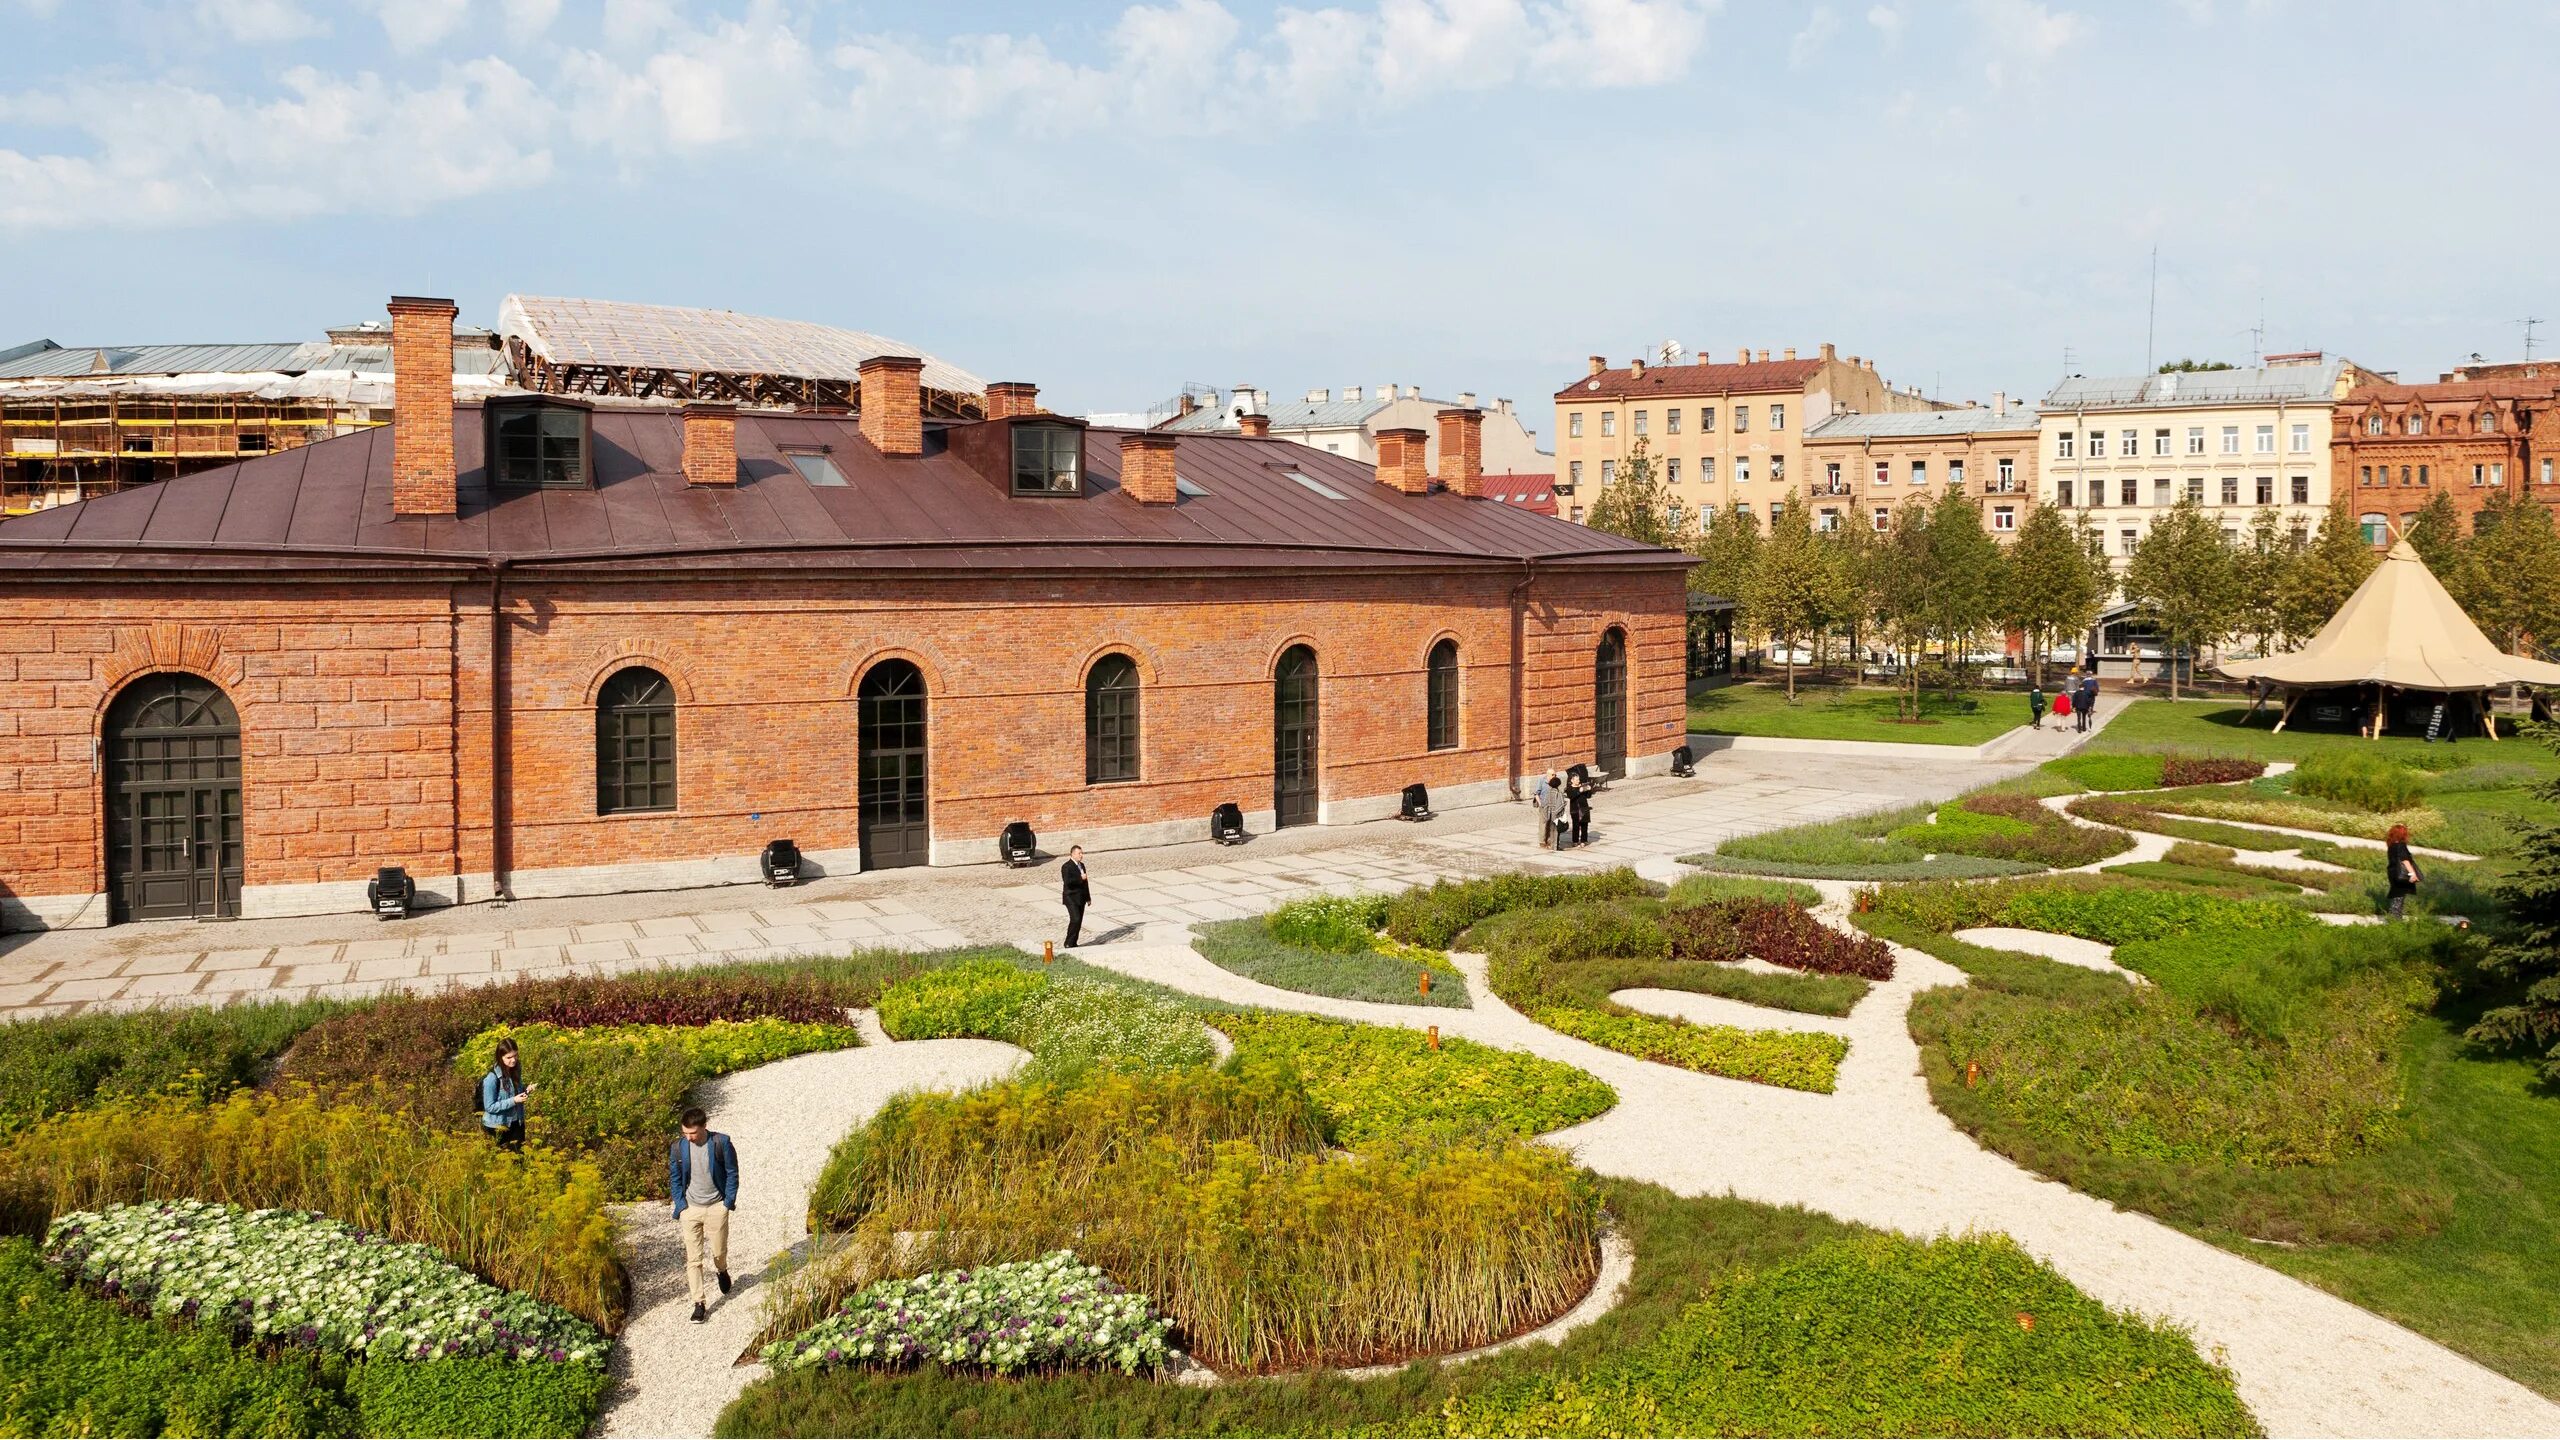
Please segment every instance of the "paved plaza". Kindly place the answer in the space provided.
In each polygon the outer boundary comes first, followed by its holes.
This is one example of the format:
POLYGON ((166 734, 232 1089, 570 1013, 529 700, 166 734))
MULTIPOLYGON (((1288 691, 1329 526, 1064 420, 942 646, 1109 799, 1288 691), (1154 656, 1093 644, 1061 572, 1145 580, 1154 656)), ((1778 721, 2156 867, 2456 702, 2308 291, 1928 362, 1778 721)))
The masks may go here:
MULTIPOLYGON (((835 876, 781 892, 756 885, 454 907, 387 922, 363 914, 246 921, 168 921, 0 937, 0 1012, 25 1015, 177 1003, 221 1003, 242 995, 351 997, 543 976, 747 961, 885 947, 928 949, 975 943, 1037 944, 1062 932, 1054 865, 1014 871, 990 865, 835 876)), ((2022 770, 2036 755, 1991 762, 1958 750, 1945 764, 1825 753, 1718 752, 1702 756, 1695 777, 1620 781, 1597 796, 1591 845, 1559 854, 1538 849, 1530 807, 1508 803, 1451 813, 1417 825, 1392 820, 1258 836, 1239 848, 1201 843, 1093 856, 1095 897, 1085 932, 1095 942, 1168 937, 1195 922, 1259 914, 1282 900, 1320 890, 1386 890, 1508 869, 1631 866, 1657 879, 1676 873, 1675 859, 1736 835, 1945 796, 2022 770)), ((1043 848, 1062 851, 1073 835, 1049 835, 1043 848)))

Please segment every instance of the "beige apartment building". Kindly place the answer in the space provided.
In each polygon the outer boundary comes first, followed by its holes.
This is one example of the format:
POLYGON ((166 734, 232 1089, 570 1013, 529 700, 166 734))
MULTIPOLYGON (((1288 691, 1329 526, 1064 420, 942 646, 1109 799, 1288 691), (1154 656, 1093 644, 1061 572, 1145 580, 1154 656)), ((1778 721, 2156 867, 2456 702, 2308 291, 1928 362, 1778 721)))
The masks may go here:
POLYGON ((1782 510, 1790 493, 1806 486, 1805 430, 1845 411, 1873 414, 1932 410, 1933 402, 1886 384, 1868 359, 1838 356, 1827 342, 1814 358, 1800 359, 1791 347, 1772 360, 1769 350, 1739 350, 1733 363, 1712 363, 1702 355, 1687 364, 1651 365, 1639 358, 1617 369, 1595 354, 1584 377, 1556 392, 1555 487, 1561 514, 1582 521, 1639 440, 1644 441, 1665 497, 1681 522, 1740 503, 1758 518, 1782 510))
POLYGON ((1927 504, 1950 492, 1976 499, 1987 531, 2004 542, 2013 537, 2036 499, 2040 418, 2033 408, 1996 393, 1991 405, 1919 413, 1839 414, 1807 430, 1803 445, 1811 484, 1806 497, 1819 530, 1860 523, 1880 532, 1890 528, 1895 510, 1914 502, 1927 504))
POLYGON ((2040 406, 2040 499, 2084 518, 2101 533, 2107 555, 2120 571, 2152 519, 2184 497, 2200 502, 2235 543, 2247 535, 2259 508, 2274 508, 2289 530, 2310 534, 2330 506, 2332 413, 2350 389, 2373 376, 2351 363, 2316 352, 2268 356, 2261 368, 2065 380, 2040 406))

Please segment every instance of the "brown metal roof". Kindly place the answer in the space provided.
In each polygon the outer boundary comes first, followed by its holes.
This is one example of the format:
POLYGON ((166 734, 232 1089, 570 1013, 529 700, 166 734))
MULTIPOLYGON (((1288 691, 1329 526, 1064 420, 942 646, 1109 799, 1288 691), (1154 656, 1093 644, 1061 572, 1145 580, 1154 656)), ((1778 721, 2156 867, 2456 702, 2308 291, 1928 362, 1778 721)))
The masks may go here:
POLYGON ((392 514, 389 426, 0 521, 0 573, 204 574, 210 571, 412 571, 506 563, 550 569, 844 569, 1027 570, 1465 566, 1533 559, 1578 564, 1684 565, 1687 557, 1507 505, 1449 495, 1406 496, 1376 482, 1371 466, 1286 441, 1191 434, 1179 438, 1175 466, 1188 492, 1173 506, 1143 506, 1118 490, 1120 430, 1085 431, 1086 494, 1068 497, 1015 497, 949 452, 942 429, 928 429, 923 456, 883 457, 850 420, 803 415, 740 415, 736 429, 742 482, 734 487, 689 487, 680 469, 681 417, 669 410, 597 410, 593 415, 595 488, 491 491, 485 471, 483 411, 461 406, 454 415, 460 513, 444 518, 392 514), (786 449, 823 449, 848 480, 845 486, 813 486, 783 457, 786 449), (1331 500, 1290 478, 1295 470, 1344 498, 1331 500))
POLYGON ((1660 397, 1665 398, 1798 391, 1822 369, 1824 362, 1817 358, 1732 364, 1701 363, 1647 366, 1640 375, 1631 367, 1605 369, 1596 374, 1583 376, 1555 392, 1556 401, 1660 397))

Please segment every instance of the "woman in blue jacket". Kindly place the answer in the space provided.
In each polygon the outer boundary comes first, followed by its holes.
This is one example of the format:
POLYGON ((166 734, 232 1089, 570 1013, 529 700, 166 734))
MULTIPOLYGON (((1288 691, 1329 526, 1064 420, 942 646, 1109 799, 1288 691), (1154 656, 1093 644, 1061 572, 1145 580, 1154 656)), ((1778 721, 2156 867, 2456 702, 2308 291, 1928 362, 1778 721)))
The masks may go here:
POLYGON ((526 1136, 525 1104, 534 1087, 524 1082, 517 1044, 510 1038, 499 1040, 492 1065, 480 1081, 480 1105, 483 1127, 502 1149, 520 1152, 526 1136))

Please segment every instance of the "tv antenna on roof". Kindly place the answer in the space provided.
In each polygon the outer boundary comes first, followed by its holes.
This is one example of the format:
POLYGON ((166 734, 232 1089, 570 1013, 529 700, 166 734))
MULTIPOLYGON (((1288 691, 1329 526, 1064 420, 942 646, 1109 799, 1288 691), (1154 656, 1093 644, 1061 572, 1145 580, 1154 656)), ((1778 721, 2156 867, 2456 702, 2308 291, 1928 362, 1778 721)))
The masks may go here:
POLYGON ((1666 340, 1661 343, 1659 351, 1661 366, 1676 366, 1686 352, 1683 346, 1676 340, 1666 340))
POLYGON ((2534 329, 2543 322, 2539 317, 2526 317, 2519 322, 2523 329, 2524 359, 2531 362, 2534 354, 2534 329))
POLYGON ((2149 299, 2146 324, 2146 353, 2144 372, 2148 374, 2154 371, 2156 330, 2157 272, 2158 248, 2155 243, 2151 253, 2149 299))

